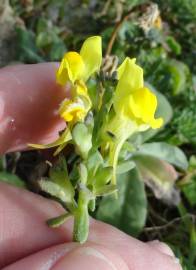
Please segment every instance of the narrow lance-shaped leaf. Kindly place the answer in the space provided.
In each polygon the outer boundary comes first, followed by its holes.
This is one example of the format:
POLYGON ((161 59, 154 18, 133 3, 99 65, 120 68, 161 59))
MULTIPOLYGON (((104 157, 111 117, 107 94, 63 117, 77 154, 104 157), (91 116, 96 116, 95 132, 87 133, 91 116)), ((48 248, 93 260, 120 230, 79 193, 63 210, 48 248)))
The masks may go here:
POLYGON ((47 225, 50 227, 54 228, 58 227, 63 224, 66 220, 72 216, 72 214, 68 213, 66 213, 64 214, 54 218, 52 218, 48 220, 47 221, 47 225))

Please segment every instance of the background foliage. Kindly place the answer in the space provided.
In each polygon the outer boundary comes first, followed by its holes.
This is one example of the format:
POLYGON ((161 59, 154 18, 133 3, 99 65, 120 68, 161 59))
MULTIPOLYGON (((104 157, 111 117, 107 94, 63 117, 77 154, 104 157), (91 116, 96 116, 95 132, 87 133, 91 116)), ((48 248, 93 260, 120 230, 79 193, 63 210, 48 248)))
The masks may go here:
MULTIPOLYGON (((160 105, 158 114, 164 115, 167 125, 158 132, 147 132, 132 139, 132 143, 137 150, 136 154, 118 168, 126 174, 119 177, 119 200, 114 200, 113 196, 100 199, 95 215, 96 218, 103 220, 143 240, 150 240, 157 238, 170 244, 183 263, 184 269, 191 270, 196 268, 196 215, 195 210, 196 200, 196 82, 194 61, 196 52, 196 2, 192 0, 157 0, 152 2, 145 0, 111 0, 105 1, 99 0, 22 0, 3 0, 0 6, 0 66, 13 62, 36 63, 47 61, 59 61, 64 53, 68 50, 78 49, 85 38, 90 35, 99 34, 103 37, 104 52, 109 55, 107 61, 107 72, 116 64, 113 55, 117 55, 120 63, 125 56, 136 57, 138 62, 144 69, 146 83, 157 93, 160 105)), ((48 172, 44 154, 30 152, 28 153, 18 153, 2 157, 0 163, 0 179, 24 187, 23 179, 31 190, 38 192, 36 180, 48 172)), ((124 152, 128 151, 125 146, 124 152)))

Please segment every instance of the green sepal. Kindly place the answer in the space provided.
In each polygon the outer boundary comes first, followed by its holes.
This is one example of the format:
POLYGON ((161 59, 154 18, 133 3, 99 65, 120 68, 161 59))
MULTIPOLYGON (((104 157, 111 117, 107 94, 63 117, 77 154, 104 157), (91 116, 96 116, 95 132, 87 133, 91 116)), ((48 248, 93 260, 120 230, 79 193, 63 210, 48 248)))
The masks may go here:
POLYGON ((107 185, 103 186, 99 188, 98 187, 94 193, 95 196, 104 196, 117 192, 118 190, 116 185, 107 185))

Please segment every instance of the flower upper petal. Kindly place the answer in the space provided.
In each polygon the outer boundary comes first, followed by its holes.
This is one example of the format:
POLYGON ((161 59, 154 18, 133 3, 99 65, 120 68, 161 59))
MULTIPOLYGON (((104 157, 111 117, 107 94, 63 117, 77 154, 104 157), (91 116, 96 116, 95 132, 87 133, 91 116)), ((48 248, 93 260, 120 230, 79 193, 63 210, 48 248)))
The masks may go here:
POLYGON ((69 75, 68 72, 69 66, 66 58, 64 56, 63 58, 58 69, 56 73, 56 82, 61 85, 64 86, 69 79, 69 75))
POLYGON ((131 59, 128 57, 126 57, 122 64, 119 67, 117 71, 119 82, 128 84, 129 86, 129 90, 134 89, 142 88, 143 86, 143 69, 135 63, 136 59, 135 58, 131 59))
POLYGON ((82 57, 76 52, 69 52, 64 55, 68 63, 68 72, 70 79, 72 82, 73 83, 77 80, 81 79, 82 75, 84 71, 85 67, 82 57))
POLYGON ((122 99, 123 99, 129 96, 131 92, 135 90, 143 87, 143 72, 142 68, 135 64, 135 59, 126 58, 125 60, 118 69, 118 74, 119 82, 118 82, 114 97, 114 107, 116 111, 117 111, 121 110, 122 104, 123 106, 122 99))
POLYGON ((101 65, 102 59, 102 50, 101 37, 99 36, 94 36, 85 40, 85 41, 82 46, 80 53, 85 65, 85 69, 82 78, 85 81, 87 81, 90 75, 92 75, 94 72, 99 71, 101 65))
POLYGON ((62 60, 59 68, 57 72, 57 82, 62 85, 66 85, 64 84, 69 80, 74 84, 75 81, 81 79, 82 75, 84 72, 85 67, 84 64, 82 57, 76 52, 69 52, 65 54, 62 60))
POLYGON ((117 72, 117 77, 119 81, 121 77, 125 70, 127 64, 128 65, 131 61, 131 63, 135 64, 136 58, 129 59, 131 58, 127 57, 126 57, 122 64, 118 67, 117 72))

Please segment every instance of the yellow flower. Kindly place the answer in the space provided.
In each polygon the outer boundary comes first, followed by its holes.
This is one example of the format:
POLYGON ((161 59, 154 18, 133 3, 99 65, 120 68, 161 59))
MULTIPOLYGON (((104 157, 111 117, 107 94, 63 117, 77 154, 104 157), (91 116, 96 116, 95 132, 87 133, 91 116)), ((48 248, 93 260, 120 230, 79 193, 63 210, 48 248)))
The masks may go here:
POLYGON ((99 71, 101 65, 102 59, 102 52, 101 37, 99 36, 94 36, 85 40, 80 51, 80 53, 70 51, 72 52, 65 53, 65 54, 62 60, 59 68, 56 75, 57 82, 62 85, 65 85, 68 80, 69 80, 74 84, 76 80, 80 80, 81 78, 85 83, 91 75, 96 72, 99 71))
POLYGON ((59 68, 56 74, 56 79, 57 83, 63 86, 67 84, 71 85, 71 95, 70 99, 65 99, 61 104, 59 109, 59 113, 62 118, 68 123, 68 127, 67 127, 56 141, 52 143, 47 145, 33 144, 28 145, 34 148, 43 149, 59 146, 55 152, 54 155, 58 154, 72 139, 71 129, 75 123, 79 121, 83 121, 86 115, 91 107, 91 100, 88 94, 88 91, 85 83, 93 73, 99 71, 101 65, 102 59, 102 54, 101 37, 97 36, 89 37, 83 44, 80 53, 74 52, 69 52, 65 54, 62 60, 59 68))
POLYGON ((78 98, 74 102, 68 99, 65 99, 62 103, 59 110, 61 116, 68 122, 76 122, 77 119, 83 119, 85 116, 86 112, 85 107, 82 100, 78 98))
POLYGON ((110 141, 109 160, 111 166, 113 166, 113 184, 117 183, 116 182, 116 168, 120 151, 125 141, 134 133, 140 131, 144 131, 150 128, 156 129, 162 126, 163 122, 163 118, 155 118, 155 112, 157 108, 157 99, 154 93, 144 86, 143 75, 143 69, 139 66, 135 64, 135 59, 126 58, 117 71, 118 79, 118 83, 114 95, 113 103, 115 114, 114 116, 108 124, 105 130, 110 132, 114 135, 114 139, 110 141))
POLYGON ((75 122, 83 120, 85 116, 89 110, 91 106, 91 101, 88 95, 88 92, 85 83, 91 75, 99 70, 101 65, 102 59, 101 37, 97 36, 89 37, 83 44, 80 53, 74 52, 69 52, 65 54, 62 60, 59 68, 56 75, 57 84, 64 85, 67 83, 71 83, 71 98, 69 102, 67 100, 63 101, 61 106, 59 112, 62 118, 67 122, 75 122))
POLYGON ((143 71, 141 67, 135 64, 135 59, 126 58, 125 60, 118 69, 118 77, 119 81, 114 95, 114 109, 117 114, 124 118, 124 121, 130 121, 136 124, 139 131, 144 130, 150 128, 156 129, 161 127, 163 123, 163 119, 161 118, 155 119, 155 112, 157 108, 157 99, 154 93, 144 86, 143 77, 143 71))
POLYGON ((66 98, 61 104, 60 109, 59 107, 59 112, 61 116, 66 122, 70 122, 73 124, 77 122, 78 121, 83 121, 87 113, 91 107, 91 101, 88 95, 88 91, 85 85, 82 81, 78 81, 76 86, 72 87, 71 92, 71 96, 75 97, 71 100, 66 98))

